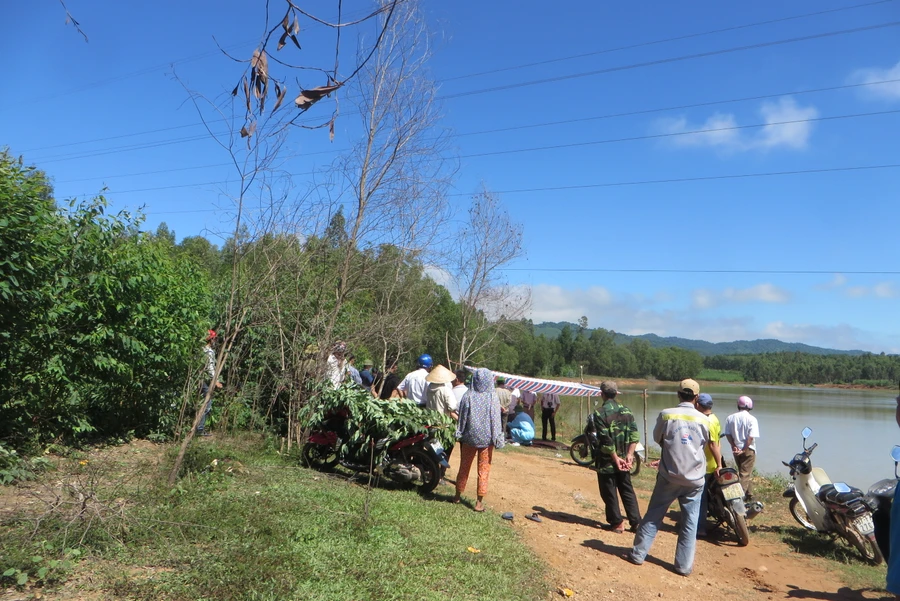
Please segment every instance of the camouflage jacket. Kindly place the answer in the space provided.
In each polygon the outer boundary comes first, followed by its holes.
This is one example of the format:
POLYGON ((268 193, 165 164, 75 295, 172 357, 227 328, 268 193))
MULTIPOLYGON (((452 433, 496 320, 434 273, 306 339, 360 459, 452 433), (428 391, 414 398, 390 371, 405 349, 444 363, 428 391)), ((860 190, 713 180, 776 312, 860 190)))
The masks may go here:
POLYGON ((604 404, 599 409, 589 416, 584 434, 596 436, 597 444, 594 450, 595 468, 598 473, 605 474, 613 474, 617 470, 611 458, 614 452, 621 458, 625 458, 629 444, 639 442, 638 430, 631 409, 613 400, 605 400, 604 404))

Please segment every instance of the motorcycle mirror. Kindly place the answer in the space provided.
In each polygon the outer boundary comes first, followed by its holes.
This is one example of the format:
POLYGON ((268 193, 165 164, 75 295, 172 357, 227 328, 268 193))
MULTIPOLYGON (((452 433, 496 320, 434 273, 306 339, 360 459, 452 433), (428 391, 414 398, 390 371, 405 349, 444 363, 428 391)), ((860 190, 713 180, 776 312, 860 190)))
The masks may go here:
POLYGON ((833 484, 834 490, 840 493, 846 493, 851 491, 851 488, 845 483, 841 482, 837 482, 833 484))
POLYGON ((892 449, 891 453, 891 457, 895 460, 895 478, 898 478, 898 465, 900 465, 900 445, 895 445, 892 449))
POLYGON ((809 427, 805 427, 802 431, 801 434, 803 438, 803 447, 805 451, 806 449, 806 441, 810 435, 811 435, 812 431, 809 427))

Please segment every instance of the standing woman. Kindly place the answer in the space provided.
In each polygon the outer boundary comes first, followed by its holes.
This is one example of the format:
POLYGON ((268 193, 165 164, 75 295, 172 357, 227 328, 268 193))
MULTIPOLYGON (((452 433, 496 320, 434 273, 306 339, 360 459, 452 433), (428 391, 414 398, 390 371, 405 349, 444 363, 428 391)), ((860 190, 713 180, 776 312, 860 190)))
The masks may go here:
POLYGON ((460 465, 456 480, 456 494, 453 501, 458 504, 465 489, 473 460, 477 457, 477 501, 474 507, 475 512, 484 512, 483 499, 486 495, 494 447, 502 448, 505 441, 505 435, 501 426, 500 403, 494 389, 494 375, 489 369, 481 368, 475 371, 471 388, 463 395, 458 408, 459 419, 456 436, 460 443, 460 465))

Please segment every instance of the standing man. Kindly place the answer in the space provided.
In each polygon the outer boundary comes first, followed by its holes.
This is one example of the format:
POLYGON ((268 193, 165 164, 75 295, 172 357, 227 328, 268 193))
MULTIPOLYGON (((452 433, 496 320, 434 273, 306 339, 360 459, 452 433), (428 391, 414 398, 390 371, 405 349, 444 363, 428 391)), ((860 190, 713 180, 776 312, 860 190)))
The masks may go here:
POLYGON ((201 384, 201 396, 206 400, 206 404, 202 418, 198 424, 196 432, 200 436, 207 436, 211 435, 205 429, 205 425, 213 403, 213 396, 216 390, 221 389, 223 385, 219 377, 218 379, 215 374, 217 359, 215 347, 219 346, 218 345, 217 333, 213 330, 208 330, 207 342, 203 350, 206 360, 206 373, 208 377, 201 384), (213 386, 212 390, 209 389, 213 386))
POLYGON ((537 395, 533 392, 522 389, 520 402, 523 407, 525 412, 534 420, 534 406, 537 400, 537 395))
POLYGON ((363 387, 370 391, 372 391, 375 378, 373 371, 373 362, 367 359, 363 364, 363 369, 359 373, 363 387))
POLYGON ((363 382, 360 371, 355 367, 355 354, 350 353, 347 358, 347 372, 352 381, 359 386, 363 386, 363 382))
POLYGON ((707 526, 709 491, 711 483, 717 471, 723 467, 721 460, 721 449, 720 445, 721 425, 716 415, 712 413, 713 400, 710 394, 702 393, 698 396, 697 409, 706 416, 709 421, 710 437, 710 444, 705 450, 706 468, 705 484, 701 502, 697 534, 701 538, 707 536, 707 526), (720 450, 718 455, 713 455, 712 446, 720 450))
POLYGON ((464 369, 459 369, 454 372, 455 378, 452 383, 452 392, 456 398, 458 404, 464 394, 468 391, 468 387, 466 385, 467 371, 464 369))
POLYGON ((326 378, 332 385, 336 389, 340 387, 346 375, 346 366, 345 355, 347 351, 347 347, 344 342, 338 341, 333 346, 332 351, 327 359, 325 372, 326 378))
POLYGON ((501 417, 501 429, 505 436, 508 422, 511 412, 510 405, 512 401, 512 395, 510 390, 505 387, 505 378, 501 377, 497 377, 495 385, 495 392, 499 400, 501 417))
POLYGON ((749 413, 753 407, 753 400, 747 396, 739 396, 737 403, 738 411, 728 416, 725 423, 725 433, 731 446, 735 462, 739 471, 741 484, 744 489, 746 502, 752 500, 752 476, 756 459, 756 440, 759 436, 758 420, 749 413))
MULTIPOLYGON (((631 551, 625 554, 624 558, 634 564, 641 565, 645 560, 668 508, 677 498, 681 510, 674 564, 675 572, 686 577, 691 574, 694 559, 697 524, 704 483, 706 461, 705 448, 710 446, 709 421, 696 407, 699 391, 699 384, 692 379, 685 379, 680 383, 677 393, 679 403, 676 407, 663 410, 658 416, 653 435, 654 439, 661 447, 661 456, 656 483, 645 514, 638 528, 631 551)), ((709 447, 714 455, 718 454, 718 449, 709 447)))
MULTIPOLYGON (((886 589, 900 599, 900 551, 896 551, 900 548, 900 485, 895 489, 894 498, 892 504, 890 520, 890 534, 889 536, 891 552, 888 557, 887 564, 886 589)), ((895 412, 895 421, 900 428, 900 396, 896 397, 897 406, 895 412)))
POLYGON ((425 379, 434 364, 431 356, 427 354, 423 354, 418 358, 416 363, 417 369, 407 374, 397 387, 400 396, 412 400, 421 408, 426 408, 426 397, 427 383, 425 379))
POLYGON ((606 520, 615 533, 624 533, 624 520, 620 512, 618 496, 621 495, 622 501, 631 531, 635 532, 641 519, 640 512, 630 476, 630 472, 634 459, 634 452, 640 437, 631 410, 615 401, 618 394, 616 381, 603 381, 600 386, 603 405, 588 418, 585 434, 596 434, 598 447, 595 459, 595 468, 597 472, 600 495, 605 505, 606 520))
POLYGON ((543 394, 540 401, 542 410, 541 414, 542 424, 542 440, 547 441, 547 427, 549 422, 553 441, 556 441, 556 427, 555 416, 560 405, 558 394, 549 392, 543 394))

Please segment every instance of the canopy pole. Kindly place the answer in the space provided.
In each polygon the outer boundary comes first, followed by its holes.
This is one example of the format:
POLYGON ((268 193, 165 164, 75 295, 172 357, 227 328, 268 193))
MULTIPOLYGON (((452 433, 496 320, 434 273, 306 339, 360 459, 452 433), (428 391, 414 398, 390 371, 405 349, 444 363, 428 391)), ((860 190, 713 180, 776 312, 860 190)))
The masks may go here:
POLYGON ((642 392, 643 406, 644 436, 644 449, 645 459, 649 459, 649 451, 650 447, 648 433, 648 390, 644 388, 642 392))

